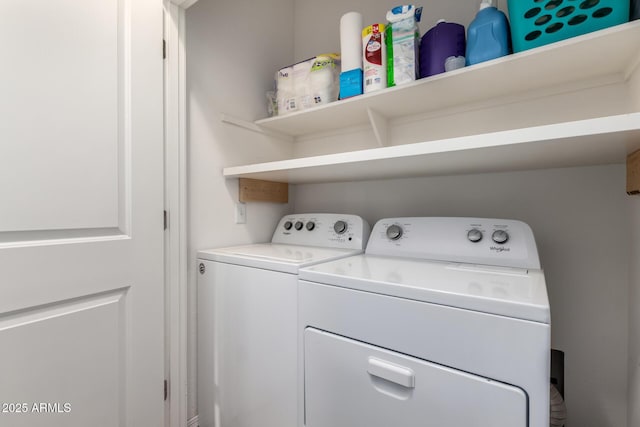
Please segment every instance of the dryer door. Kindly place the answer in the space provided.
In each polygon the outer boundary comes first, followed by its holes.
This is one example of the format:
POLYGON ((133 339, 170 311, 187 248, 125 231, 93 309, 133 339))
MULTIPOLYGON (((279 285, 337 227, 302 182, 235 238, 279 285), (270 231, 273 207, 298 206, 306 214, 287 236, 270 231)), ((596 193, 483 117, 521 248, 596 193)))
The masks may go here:
POLYGON ((306 427, 351 427, 356 426, 379 427, 527 427, 527 396, 521 389, 495 381, 463 372, 311 328, 306 328, 304 339, 305 417, 306 427))

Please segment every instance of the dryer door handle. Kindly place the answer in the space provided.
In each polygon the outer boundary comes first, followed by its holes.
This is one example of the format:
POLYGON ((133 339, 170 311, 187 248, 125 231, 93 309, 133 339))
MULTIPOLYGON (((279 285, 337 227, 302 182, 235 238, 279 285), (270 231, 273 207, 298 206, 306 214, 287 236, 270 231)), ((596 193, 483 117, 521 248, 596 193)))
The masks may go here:
POLYGON ((409 368, 379 359, 373 357, 369 357, 368 362, 368 367, 367 372, 371 375, 397 384, 407 388, 415 388, 415 372, 409 368))

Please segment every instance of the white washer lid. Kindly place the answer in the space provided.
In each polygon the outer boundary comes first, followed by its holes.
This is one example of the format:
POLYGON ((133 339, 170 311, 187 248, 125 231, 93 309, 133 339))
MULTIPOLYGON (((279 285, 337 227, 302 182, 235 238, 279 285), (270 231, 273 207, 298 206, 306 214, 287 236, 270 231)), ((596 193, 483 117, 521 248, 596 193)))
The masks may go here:
POLYGON ((385 257, 374 255, 360 255, 301 269, 299 273, 299 279, 325 284, 465 309, 550 324, 550 311, 544 275, 541 270, 525 269, 411 259, 385 257))
POLYGON ((296 274, 299 268, 358 254, 363 252, 362 250, 333 248, 324 248, 308 246, 265 243, 198 251, 198 258, 238 265, 296 274))

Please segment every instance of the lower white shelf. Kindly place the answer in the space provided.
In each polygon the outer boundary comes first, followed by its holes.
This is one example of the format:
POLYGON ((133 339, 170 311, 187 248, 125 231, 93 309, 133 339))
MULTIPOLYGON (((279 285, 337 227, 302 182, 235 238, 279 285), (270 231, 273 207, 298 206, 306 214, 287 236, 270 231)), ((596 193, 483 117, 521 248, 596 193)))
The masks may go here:
POLYGON ((523 170, 619 163, 625 162, 627 154, 640 149, 640 113, 626 114, 476 135, 357 151, 223 168, 223 175, 227 178, 242 177, 290 183, 310 183, 367 180, 409 177, 523 170))

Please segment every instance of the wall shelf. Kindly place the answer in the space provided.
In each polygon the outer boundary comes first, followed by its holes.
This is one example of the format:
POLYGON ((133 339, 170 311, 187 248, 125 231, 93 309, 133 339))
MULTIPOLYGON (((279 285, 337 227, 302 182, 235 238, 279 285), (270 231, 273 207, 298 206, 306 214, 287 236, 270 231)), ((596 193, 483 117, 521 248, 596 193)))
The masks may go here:
POLYGON ((620 115, 462 137, 372 149, 225 168, 222 172, 227 179, 241 177, 289 183, 309 183, 366 180, 408 177, 537 169, 619 163, 625 163, 627 154, 640 148, 640 113, 620 115))
MULTIPOLYGON (((380 124, 382 118, 389 120, 526 93, 529 97, 540 91, 540 97, 580 89, 579 85, 594 86, 608 83, 626 81, 638 65, 640 58, 640 20, 625 24, 465 68, 419 80, 409 84, 355 97, 305 111, 256 121, 256 125, 266 130, 295 137, 361 125, 370 124, 370 110, 377 113, 380 124)), ((378 140, 384 146, 384 138, 378 140)))
MULTIPOLYGON (((640 112, 633 108, 627 114, 613 113, 599 117, 522 127, 514 129, 434 140, 416 134, 416 143, 394 145, 388 130, 394 120, 454 107, 464 107, 473 104, 509 102, 533 96, 543 98, 570 91, 579 91, 613 83, 629 83, 629 89, 636 88, 640 69, 640 20, 561 42, 418 81, 411 84, 361 96, 290 115, 261 120, 249 125, 252 129, 284 135, 291 140, 329 130, 340 132, 367 123, 371 126, 378 141, 378 148, 302 157, 279 161, 225 168, 222 173, 228 178, 240 177, 291 183, 330 182, 537 169, 619 163, 624 163, 628 154, 640 148, 640 112)), ((640 97, 633 89, 628 92, 633 101, 640 97)))

